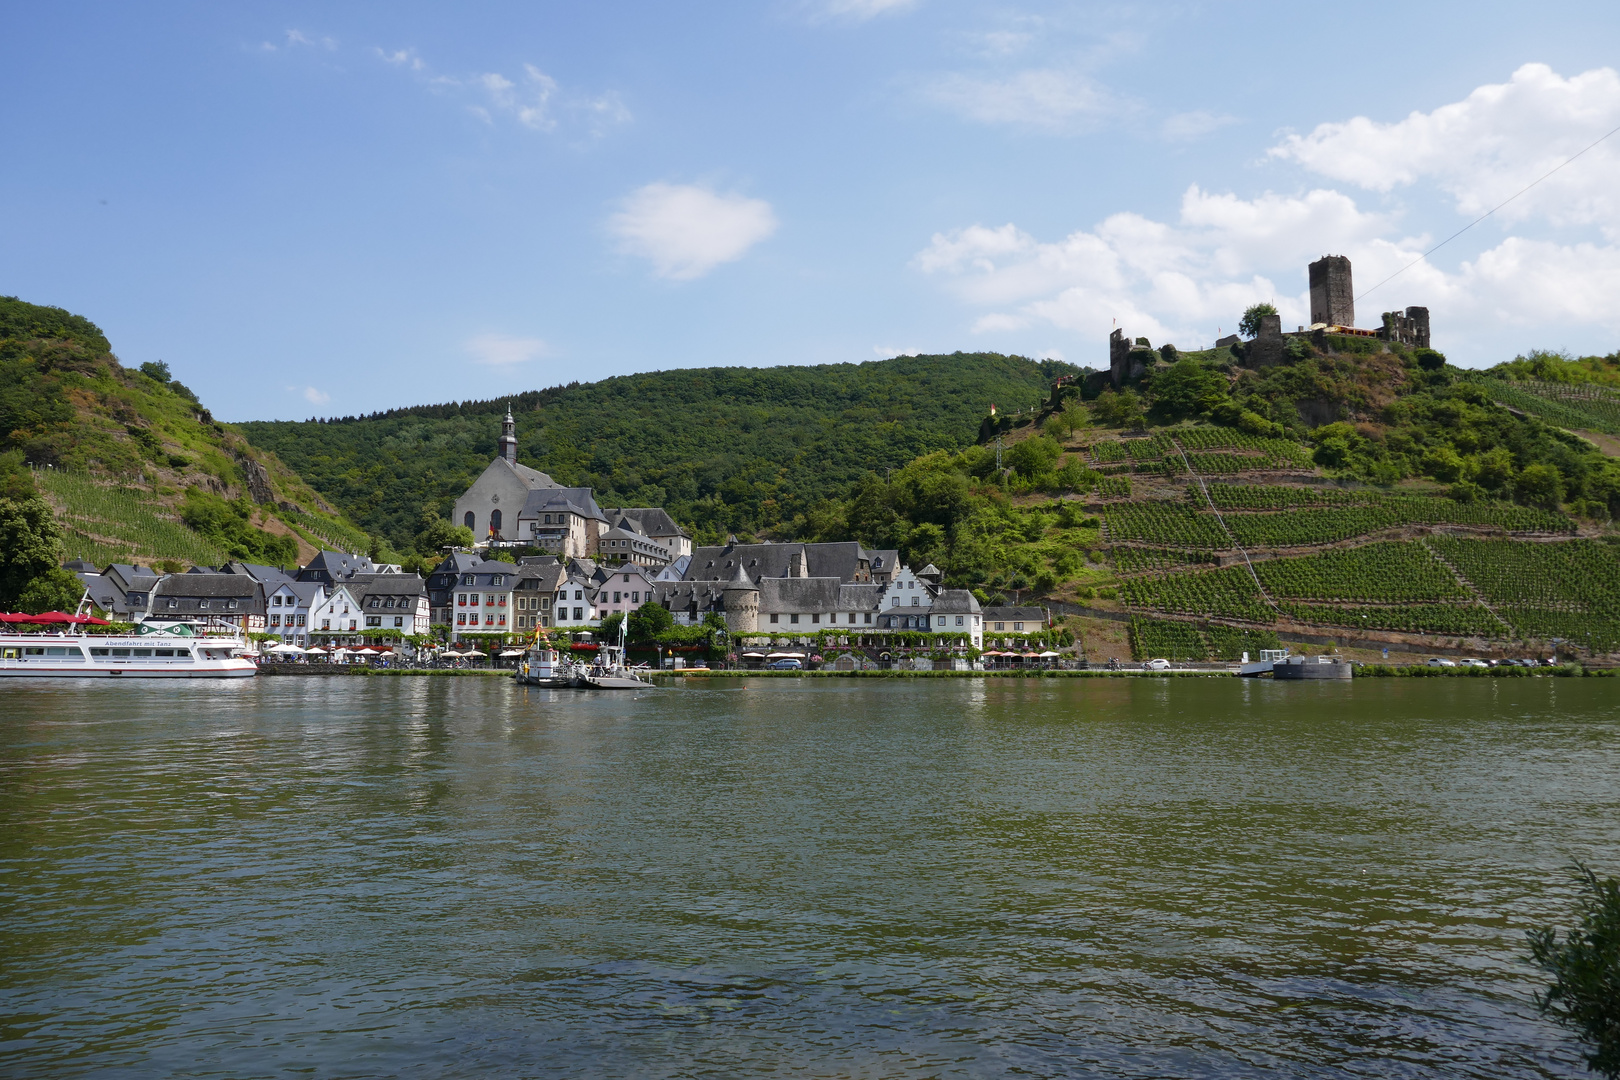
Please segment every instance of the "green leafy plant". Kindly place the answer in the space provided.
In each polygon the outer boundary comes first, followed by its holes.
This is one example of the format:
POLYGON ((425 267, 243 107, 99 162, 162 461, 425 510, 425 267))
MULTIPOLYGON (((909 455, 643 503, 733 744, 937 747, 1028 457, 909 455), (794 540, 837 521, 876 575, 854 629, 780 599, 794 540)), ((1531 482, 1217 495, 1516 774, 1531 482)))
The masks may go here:
POLYGON ((1613 878, 1600 879, 1586 866, 1577 862, 1572 871, 1580 889, 1576 925, 1561 936, 1556 928, 1542 927, 1528 932, 1531 957, 1537 966, 1553 978, 1545 992, 1534 996, 1540 1012, 1574 1032, 1592 1048, 1585 1054, 1590 1069, 1611 1078, 1620 1077, 1620 882, 1613 878))

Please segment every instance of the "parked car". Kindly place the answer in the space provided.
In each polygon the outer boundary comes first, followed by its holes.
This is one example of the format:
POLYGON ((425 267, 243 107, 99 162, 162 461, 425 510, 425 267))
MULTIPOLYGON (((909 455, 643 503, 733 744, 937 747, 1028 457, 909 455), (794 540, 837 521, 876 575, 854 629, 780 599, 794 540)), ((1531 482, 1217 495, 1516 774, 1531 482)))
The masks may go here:
POLYGON ((1427 660, 1427 665, 1433 667, 1456 667, 1457 665, 1455 661, 1445 658, 1434 657, 1427 660))
POLYGON ((1459 662, 1461 666, 1475 668, 1487 668, 1492 666, 1483 659, 1473 658, 1465 658, 1459 662))
POLYGON ((780 659, 767 665, 768 669, 777 670, 798 670, 802 669, 802 665, 799 660, 790 658, 780 659))
POLYGON ((1158 658, 1147 660, 1143 665, 1143 670, 1157 671, 1162 670, 1170 670, 1172 666, 1170 660, 1158 658))

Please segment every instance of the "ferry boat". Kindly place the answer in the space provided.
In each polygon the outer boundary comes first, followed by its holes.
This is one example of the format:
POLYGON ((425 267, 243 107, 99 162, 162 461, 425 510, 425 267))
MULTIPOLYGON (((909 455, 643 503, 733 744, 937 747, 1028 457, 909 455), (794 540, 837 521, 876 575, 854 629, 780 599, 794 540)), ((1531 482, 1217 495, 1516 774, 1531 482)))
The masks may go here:
POLYGON ((53 613, 49 616, 12 617, 8 622, 26 621, 38 624, 69 624, 70 630, 28 633, 0 632, 0 677, 183 678, 227 678, 250 677, 258 673, 255 663, 240 654, 250 649, 246 640, 235 633, 230 635, 154 632, 146 634, 86 634, 78 629, 87 623, 100 623, 87 617, 53 613))

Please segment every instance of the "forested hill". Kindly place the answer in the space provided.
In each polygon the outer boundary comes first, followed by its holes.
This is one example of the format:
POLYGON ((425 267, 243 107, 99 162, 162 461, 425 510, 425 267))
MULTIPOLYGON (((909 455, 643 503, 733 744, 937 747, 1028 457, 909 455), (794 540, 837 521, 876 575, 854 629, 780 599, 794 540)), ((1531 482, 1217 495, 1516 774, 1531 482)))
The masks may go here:
POLYGON ((322 503, 318 496, 272 454, 251 447, 241 435, 216 420, 188 387, 173 378, 162 361, 127 369, 118 360, 101 330, 85 316, 0 296, 0 500, 43 501, 47 509, 33 515, 56 526, 40 549, 102 565, 115 561, 216 564, 229 558, 289 564, 323 546, 370 548, 370 540, 322 503))
POLYGON ((864 472, 899 466, 924 453, 970 445, 990 403, 1006 411, 1034 406, 1046 396, 1052 378, 1077 370, 1068 365, 993 354, 955 354, 836 365, 671 370, 571 384, 490 401, 425 406, 357 417, 301 422, 253 422, 238 427, 254 445, 277 454, 326 497, 369 530, 405 547, 424 526, 424 514, 441 517, 496 453, 501 421, 509 400, 517 422, 520 462, 544 470, 563 484, 594 487, 600 505, 664 506, 683 524, 705 537, 774 529, 790 523, 818 499, 843 491, 864 472))

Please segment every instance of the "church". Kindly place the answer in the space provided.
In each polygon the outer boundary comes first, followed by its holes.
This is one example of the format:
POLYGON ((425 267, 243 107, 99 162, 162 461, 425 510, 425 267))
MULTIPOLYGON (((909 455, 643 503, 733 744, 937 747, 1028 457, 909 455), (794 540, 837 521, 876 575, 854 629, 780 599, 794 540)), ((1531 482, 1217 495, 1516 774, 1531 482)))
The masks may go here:
POLYGON ((531 547, 563 559, 586 558, 607 561, 632 561, 660 567, 691 551, 691 538, 658 508, 623 508, 604 512, 596 503, 591 487, 562 487, 547 474, 518 463, 514 418, 508 408, 498 442, 499 454, 455 503, 452 521, 473 531, 476 547, 531 547), (656 535, 642 533, 649 524, 656 535))

